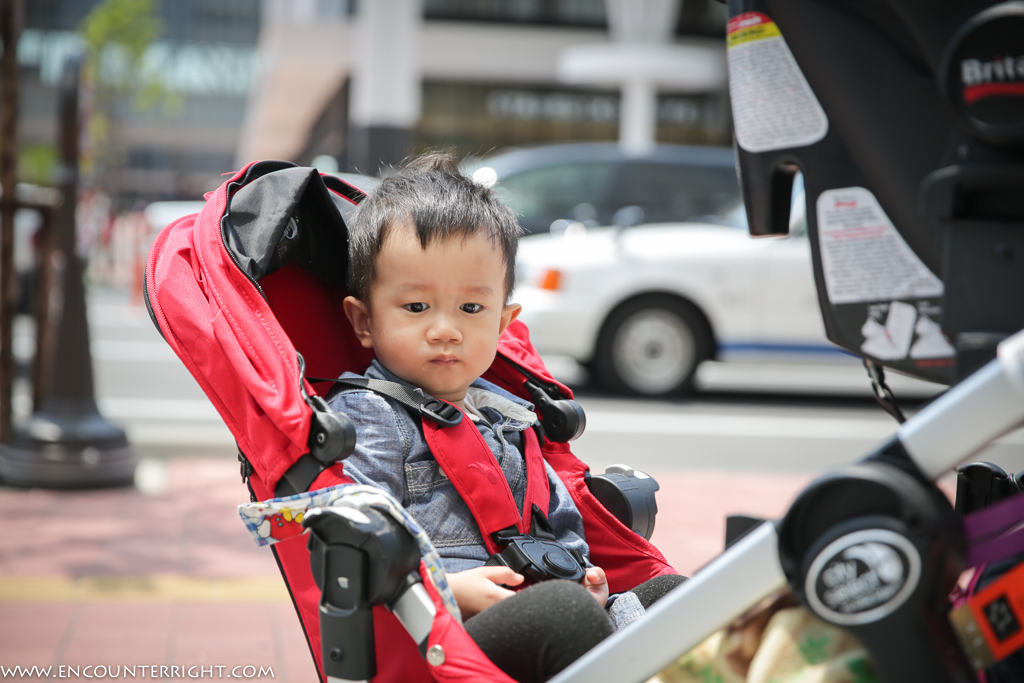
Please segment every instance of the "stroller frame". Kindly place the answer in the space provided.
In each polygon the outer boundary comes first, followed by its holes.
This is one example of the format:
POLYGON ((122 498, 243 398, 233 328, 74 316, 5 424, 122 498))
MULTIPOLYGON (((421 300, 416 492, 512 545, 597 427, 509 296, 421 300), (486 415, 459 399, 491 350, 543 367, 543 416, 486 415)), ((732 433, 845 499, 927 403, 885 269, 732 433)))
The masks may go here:
MULTIPOLYGON (((650 608, 645 618, 614 634, 554 678, 551 683, 643 683, 765 597, 789 585, 820 618, 850 630, 859 637, 872 658, 881 681, 891 683, 913 680, 965 683, 976 680, 953 633, 948 618, 946 597, 963 564, 965 556, 959 520, 931 482, 1024 421, 1024 330, 999 346, 999 356, 907 421, 893 439, 852 467, 828 474, 806 487, 785 518, 757 526, 683 584, 650 608), (834 520, 820 529, 820 535, 828 541, 878 532, 892 537, 895 529, 906 531, 907 544, 923 550, 916 576, 910 577, 904 599, 887 611, 872 610, 877 617, 851 625, 806 597, 816 564, 813 552, 822 552, 823 542, 806 544, 812 551, 796 567, 785 544, 794 516, 807 516, 806 497, 827 483, 830 492, 862 484, 864 472, 880 466, 885 476, 895 475, 889 464, 894 453, 903 453, 921 477, 900 491, 901 515, 888 515, 860 504, 839 510, 818 509, 810 514, 829 514, 834 520), (949 513, 937 524, 904 526, 905 519, 929 514, 928 508, 937 504, 949 513), (921 498, 921 492, 936 493, 938 498, 921 498)), ((403 623, 421 624, 432 616, 435 609, 422 599, 411 599, 394 610, 404 610, 403 623)), ((409 634, 420 643, 423 635, 410 626, 409 634)), ((328 677, 332 683, 348 680, 328 677)))
MULTIPOLYGON (((650 609, 643 620, 620 631, 558 675, 551 682, 624 683, 648 679, 765 596, 802 578, 787 574, 780 559, 780 521, 760 525, 650 609)), ((900 443, 924 476, 932 481, 968 459, 995 439, 1020 426, 1024 418, 1024 330, 1001 343, 998 356, 903 424, 892 441, 860 462, 868 465, 893 443, 900 443)), ((942 636, 904 630, 906 619, 899 608, 884 618, 856 629, 876 663, 876 670, 882 681, 976 681, 961 652, 938 651, 953 642, 947 621, 942 636)), ((923 624, 929 615, 918 613, 909 619, 923 624)), ((949 549, 955 555, 962 563, 962 547, 949 549)), ((945 621, 947 615, 938 613, 931 615, 945 621)), ((866 519, 879 526, 879 519, 866 519)))
MULTIPOLYGON (((982 0, 963 2, 892 0, 868 3, 803 0, 728 0, 729 89, 736 106, 736 149, 751 236, 788 235, 792 183, 797 170, 803 174, 808 228, 819 302, 828 338, 838 346, 879 365, 933 381, 958 384, 901 426, 895 437, 856 464, 820 478, 801 493, 783 519, 755 530, 653 609, 642 629, 614 635, 611 640, 653 672, 672 660, 670 649, 689 648, 769 591, 787 585, 823 621, 848 629, 869 651, 882 681, 976 681, 948 620, 948 596, 964 566, 969 532, 934 483, 939 477, 1024 420, 1024 378, 1020 355, 1024 323, 1020 264, 994 268, 988 254, 1020 249, 1024 219, 1020 203, 1024 109, 1020 97, 997 100, 998 118, 968 93, 972 84, 964 66, 999 54, 1020 54, 1023 13, 1020 3, 982 0), (915 290, 894 285, 846 298, 834 293, 836 268, 826 263, 828 221, 821 207, 834 193, 851 193, 853 207, 876 201, 885 219, 868 222, 889 225, 940 286, 915 290), (859 534, 900 557, 906 589, 863 611, 840 613, 823 604, 824 566, 857 544, 859 534), (873 358, 862 330, 873 306, 897 302, 931 308, 952 348, 923 361, 910 354, 873 358), (808 98, 795 107, 815 114, 817 123, 772 139, 756 138, 766 118, 763 93, 794 93, 778 74, 746 69, 749 64, 789 64, 808 98), (749 50, 750 46, 779 49, 778 58, 749 50), (987 208, 997 201, 1011 209, 995 214, 987 208)), ((591 652, 556 680, 565 681, 586 672, 589 681, 632 680, 610 657, 591 652)), ((845 254, 871 278, 882 259, 847 250, 845 254)))

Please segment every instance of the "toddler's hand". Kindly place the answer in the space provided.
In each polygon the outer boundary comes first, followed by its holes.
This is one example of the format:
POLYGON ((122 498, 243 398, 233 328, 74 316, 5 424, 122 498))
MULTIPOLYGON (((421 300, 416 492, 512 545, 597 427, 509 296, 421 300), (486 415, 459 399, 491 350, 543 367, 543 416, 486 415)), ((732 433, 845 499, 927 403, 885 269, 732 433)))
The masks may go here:
POLYGON ((583 585, 589 593, 590 592, 602 607, 606 605, 609 594, 609 589, 605 572, 599 567, 590 567, 586 572, 583 585))
POLYGON ((524 580, 523 576, 514 572, 511 568, 500 566, 482 566, 469 570, 448 574, 447 579, 462 613, 464 619, 468 619, 499 601, 506 599, 515 593, 497 584, 512 586, 520 585, 524 580))

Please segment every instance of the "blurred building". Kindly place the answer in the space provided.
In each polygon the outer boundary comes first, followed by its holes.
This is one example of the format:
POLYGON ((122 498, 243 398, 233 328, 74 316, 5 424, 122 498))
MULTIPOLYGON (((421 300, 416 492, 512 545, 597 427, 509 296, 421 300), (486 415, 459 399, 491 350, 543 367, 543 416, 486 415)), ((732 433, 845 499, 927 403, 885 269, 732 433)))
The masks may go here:
MULTIPOLYGON (((104 190, 118 202, 114 209, 126 209, 147 201, 165 199, 194 199, 221 183, 220 174, 234 169, 239 135, 255 67, 260 26, 260 4, 252 0, 165 0, 157 3, 163 26, 162 34, 146 51, 143 61, 148 72, 153 74, 163 93, 154 105, 142 108, 133 96, 124 96, 115 102, 118 152, 117 166, 106 181, 104 190)), ((56 88, 65 59, 84 45, 76 29, 100 0, 26 0, 23 4, 23 28, 18 53, 21 70, 21 101, 20 120, 22 177, 47 175, 56 157, 56 88)), ((38 182, 48 182, 46 177, 29 177, 38 182)))
POLYGON ((263 0, 258 48, 260 64, 239 142, 237 164, 261 158, 281 158, 309 164, 316 158, 332 157, 340 169, 375 173, 380 163, 394 163, 409 153, 430 146, 455 147, 460 154, 482 154, 504 146, 571 140, 614 140, 620 137, 620 118, 635 107, 622 104, 627 84, 601 77, 603 63, 625 64, 610 47, 620 46, 632 57, 652 56, 650 42, 663 43, 661 54, 672 54, 671 74, 638 78, 651 98, 650 108, 653 130, 647 133, 659 142, 725 145, 732 143, 723 47, 727 7, 711 0, 360 0, 263 0))

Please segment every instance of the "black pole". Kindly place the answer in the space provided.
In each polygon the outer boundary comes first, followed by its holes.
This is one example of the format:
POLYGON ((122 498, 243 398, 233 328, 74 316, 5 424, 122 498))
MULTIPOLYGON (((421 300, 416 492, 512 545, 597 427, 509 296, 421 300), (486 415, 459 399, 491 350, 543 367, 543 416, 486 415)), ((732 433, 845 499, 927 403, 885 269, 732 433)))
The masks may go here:
POLYGON ((55 224, 60 201, 41 210, 42 221, 37 234, 33 316, 35 320, 35 336, 36 346, 31 379, 33 392, 32 401, 33 410, 40 406, 51 376, 50 367, 52 357, 53 322, 51 318, 51 295, 55 290, 54 256, 56 250, 55 243, 55 224))
POLYGON ((83 278, 84 265, 76 250, 76 209, 78 185, 79 101, 81 57, 73 56, 66 62, 60 87, 59 106, 59 135, 61 158, 57 181, 63 199, 56 211, 54 250, 52 256, 56 296, 50 318, 52 322, 50 348, 37 351, 49 354, 45 384, 28 422, 0 447, 0 476, 7 485, 73 488, 125 485, 132 483, 136 459, 123 431, 105 420, 98 412, 95 400, 83 278))
POLYGON ((18 0, 0 0, 0 38, 3 42, 3 51, 0 60, 0 185, 2 189, 0 200, 0 441, 6 440, 11 436, 12 418, 13 356, 12 352, 13 320, 15 309, 15 278, 13 256, 14 237, 15 191, 17 175, 18 70, 16 51, 20 29, 18 0))

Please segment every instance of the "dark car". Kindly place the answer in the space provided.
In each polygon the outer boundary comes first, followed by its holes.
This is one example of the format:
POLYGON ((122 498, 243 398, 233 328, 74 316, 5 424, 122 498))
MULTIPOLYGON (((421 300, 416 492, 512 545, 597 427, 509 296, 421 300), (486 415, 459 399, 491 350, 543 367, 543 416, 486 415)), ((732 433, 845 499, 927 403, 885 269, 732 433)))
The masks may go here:
POLYGON ((486 183, 497 181, 497 188, 502 198, 520 214, 521 225, 529 233, 549 232, 557 221, 579 221, 591 226, 627 222, 631 224, 687 221, 726 214, 741 204, 733 150, 725 148, 661 145, 641 156, 630 156, 615 143, 571 143, 509 150, 475 161, 466 168, 478 181, 486 183))

